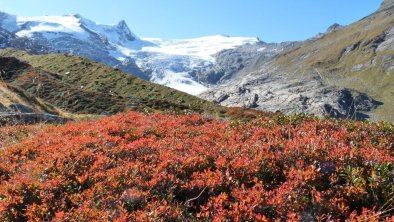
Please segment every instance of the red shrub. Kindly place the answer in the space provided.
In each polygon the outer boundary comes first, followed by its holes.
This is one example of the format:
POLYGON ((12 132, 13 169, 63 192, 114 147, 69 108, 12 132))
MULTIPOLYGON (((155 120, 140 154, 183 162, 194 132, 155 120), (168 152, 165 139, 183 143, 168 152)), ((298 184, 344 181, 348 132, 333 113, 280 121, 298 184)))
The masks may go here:
MULTIPOLYGON (((312 118, 287 117, 257 118, 246 123, 207 119, 198 115, 173 116, 156 114, 148 116, 138 113, 128 113, 92 122, 71 123, 61 126, 44 129, 33 137, 13 145, 13 134, 8 127, 0 133, 4 146, 0 152, 0 217, 2 221, 50 220, 55 221, 120 221, 131 220, 144 221, 149 220, 176 221, 195 220, 218 221, 269 221, 273 219, 288 220, 347 220, 355 221, 392 219, 394 184, 393 126, 386 124, 372 124, 340 121, 322 121, 312 118)), ((28 129, 23 135, 31 134, 28 129)), ((26 137, 19 135, 18 140, 26 137)))

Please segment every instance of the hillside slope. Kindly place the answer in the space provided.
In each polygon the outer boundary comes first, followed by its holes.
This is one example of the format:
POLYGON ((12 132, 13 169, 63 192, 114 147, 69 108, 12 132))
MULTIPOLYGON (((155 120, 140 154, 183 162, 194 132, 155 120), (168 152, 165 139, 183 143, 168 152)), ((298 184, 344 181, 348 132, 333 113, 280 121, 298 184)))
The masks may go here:
POLYGON ((328 34, 317 40, 309 42, 296 49, 289 52, 281 56, 276 60, 276 64, 291 69, 295 67, 301 67, 293 74, 298 75, 305 73, 312 75, 318 74, 324 83, 331 86, 344 87, 366 93, 379 101, 383 102, 383 105, 378 107, 371 115, 373 119, 382 119, 394 121, 394 115, 391 114, 394 109, 394 2, 390 1, 385 1, 377 12, 370 15, 355 23, 328 34))
POLYGON ((77 114, 112 114, 129 110, 139 110, 150 109, 162 111, 167 110, 180 111, 191 110, 189 111, 213 113, 223 108, 211 103, 190 95, 166 87, 151 83, 98 63, 79 57, 60 54, 36 55, 31 55, 25 52, 11 49, 0 50, 1 78, 2 82, 0 101, 4 105, 15 103, 24 105, 32 109, 36 112, 45 112, 62 115, 66 113, 77 114))
POLYGON ((357 22, 343 27, 337 25, 326 33, 297 45, 291 49, 281 53, 268 61, 264 58, 258 59, 243 70, 239 77, 210 90, 202 95, 202 97, 225 105, 236 106, 252 106, 258 109, 270 111, 280 110, 287 113, 302 112, 339 116, 363 119, 394 121, 392 113, 394 106, 394 1, 385 1, 379 10, 357 22))

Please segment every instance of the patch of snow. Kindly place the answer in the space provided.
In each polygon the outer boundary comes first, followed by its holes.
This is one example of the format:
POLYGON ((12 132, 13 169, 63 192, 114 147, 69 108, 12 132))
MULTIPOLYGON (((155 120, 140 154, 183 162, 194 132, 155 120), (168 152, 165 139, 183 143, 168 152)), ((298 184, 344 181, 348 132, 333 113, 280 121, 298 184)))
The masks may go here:
POLYGON ((124 54, 121 52, 117 50, 111 50, 110 52, 109 50, 109 55, 114 58, 120 61, 124 61, 126 58, 125 59, 125 54, 124 54))
POLYGON ((220 35, 210 36, 188 39, 180 39, 166 40, 155 38, 141 38, 144 40, 149 41, 157 45, 152 47, 151 46, 143 47, 141 51, 150 52, 154 52, 166 54, 179 55, 193 56, 201 58, 207 60, 214 61, 213 55, 217 53, 226 49, 230 49, 246 44, 254 44, 260 41, 256 38, 238 37, 231 37, 220 35))
POLYGON ((155 43, 139 39, 136 39, 136 40, 129 42, 128 43, 123 45, 113 44, 113 46, 117 48, 117 50, 124 54, 125 55, 130 57, 134 57, 138 56, 136 54, 143 51, 142 49, 145 47, 157 47, 157 45, 155 43))
POLYGON ((156 75, 151 79, 151 81, 159 84, 167 86, 174 89, 188 93, 192 95, 197 95, 207 90, 207 87, 204 86, 192 80, 192 77, 186 72, 174 72, 170 70, 164 70, 164 72, 156 75))
MULTIPOLYGON (((34 33, 69 33, 74 35, 85 40, 87 39, 88 35, 85 30, 80 27, 79 19, 71 15, 67 16, 49 16, 27 17, 17 17, 17 23, 19 27, 24 26, 28 26, 23 30, 17 32, 16 35, 20 37, 32 37, 34 33)), ((49 39, 52 36, 48 35, 49 39)))

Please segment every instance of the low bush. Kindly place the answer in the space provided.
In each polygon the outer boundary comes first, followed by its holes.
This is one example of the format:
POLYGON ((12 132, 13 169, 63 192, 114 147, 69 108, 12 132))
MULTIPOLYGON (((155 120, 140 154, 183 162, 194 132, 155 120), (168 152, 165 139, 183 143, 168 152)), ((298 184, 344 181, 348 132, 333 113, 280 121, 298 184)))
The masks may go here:
POLYGON ((179 116, 158 114, 147 115, 131 112, 91 122, 69 123, 65 125, 43 129, 39 133, 16 144, 8 143, 0 152, 0 217, 2 221, 157 221, 270 221, 274 219, 292 221, 328 221, 332 220, 365 221, 393 220, 394 168, 394 137, 392 125, 381 123, 377 124, 331 120, 320 120, 308 117, 280 118, 257 117, 252 120, 235 124, 231 121, 215 120, 198 115, 183 115, 179 116))

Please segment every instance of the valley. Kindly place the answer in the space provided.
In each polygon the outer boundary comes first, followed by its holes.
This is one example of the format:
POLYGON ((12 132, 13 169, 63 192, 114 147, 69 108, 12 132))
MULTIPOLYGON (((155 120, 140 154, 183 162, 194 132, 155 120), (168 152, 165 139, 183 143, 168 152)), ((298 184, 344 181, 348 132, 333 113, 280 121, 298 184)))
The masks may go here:
MULTIPOLYGON (((347 25, 335 23, 322 32, 302 41, 266 42, 257 37, 237 37, 220 34, 178 39, 140 37, 132 32, 125 20, 109 25, 100 24, 79 14, 23 16, 0 12, 0 221, 8 222, 43 221, 109 221, 236 221, 303 221, 389 222, 394 220, 394 0, 385 0, 375 12, 347 25)), ((251 0, 253 5, 243 3, 242 8, 236 7, 239 1, 227 1, 225 6, 215 1, 189 1, 186 8, 183 1, 147 1, 115 3, 93 2, 97 10, 91 11, 92 0, 78 1, 80 11, 88 10, 102 18, 118 18, 123 11, 129 13, 140 5, 144 6, 143 14, 151 15, 148 20, 137 20, 145 26, 153 19, 165 20, 164 12, 176 9, 170 14, 188 25, 191 33, 198 27, 188 21, 201 6, 203 11, 197 14, 198 23, 208 26, 217 20, 204 20, 212 9, 215 19, 231 26, 219 25, 213 28, 230 28, 242 24, 242 28, 259 30, 257 20, 241 23, 243 17, 271 13, 268 8, 292 9, 284 16, 287 21, 300 5, 308 9, 333 5, 339 15, 339 5, 350 5, 353 11, 358 8, 351 1, 307 3, 288 1, 286 7, 276 1, 251 0), (230 10, 232 5, 236 13, 233 19, 219 13, 220 9, 230 10)), ((73 4, 56 1, 56 10, 48 6, 55 3, 38 0, 28 10, 35 13, 45 9, 52 13, 73 4)), ((0 6, 6 5, 15 10, 20 8, 16 1, 0 1, 0 6)), ((272 9, 271 23, 277 24, 279 12, 272 9)), ((155 31, 162 29, 155 21, 155 31)), ((24 1, 24 8, 32 2, 24 1)))

